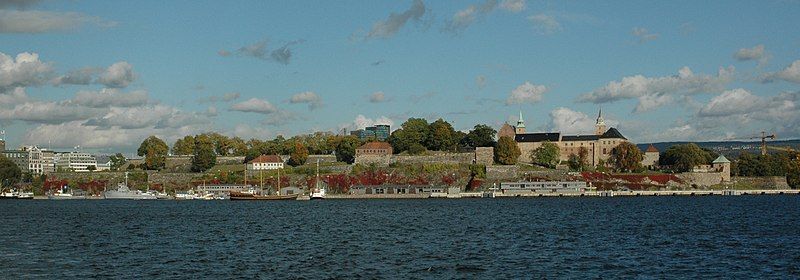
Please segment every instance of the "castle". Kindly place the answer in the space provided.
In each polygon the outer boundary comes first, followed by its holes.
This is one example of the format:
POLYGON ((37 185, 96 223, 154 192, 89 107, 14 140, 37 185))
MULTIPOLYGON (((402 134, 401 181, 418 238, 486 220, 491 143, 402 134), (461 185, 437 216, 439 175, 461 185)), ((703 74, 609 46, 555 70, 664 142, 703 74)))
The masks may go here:
POLYGON ((518 162, 531 163, 531 153, 542 145, 543 142, 548 141, 557 145, 560 149, 560 158, 562 162, 566 162, 571 155, 578 155, 581 149, 586 149, 587 155, 586 163, 595 166, 602 161, 607 162, 610 156, 612 149, 621 143, 629 141, 618 130, 612 127, 607 129, 606 125, 602 116, 602 111, 601 109, 596 120, 594 134, 586 135, 564 135, 560 132, 536 133, 526 133, 525 128, 525 123, 521 111, 517 124, 513 128, 506 123, 500 130, 497 136, 513 136, 521 152, 518 162))

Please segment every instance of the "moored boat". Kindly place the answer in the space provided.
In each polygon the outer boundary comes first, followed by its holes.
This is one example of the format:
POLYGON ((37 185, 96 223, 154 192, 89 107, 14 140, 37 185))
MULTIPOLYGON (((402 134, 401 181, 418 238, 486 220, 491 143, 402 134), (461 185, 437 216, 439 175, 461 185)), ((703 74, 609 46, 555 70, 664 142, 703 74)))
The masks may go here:
POLYGON ((71 190, 68 186, 63 186, 57 190, 47 195, 48 199, 57 200, 63 200, 82 199, 86 199, 87 197, 86 193, 82 191, 71 190))
POLYGON ((157 195, 149 192, 145 192, 138 190, 132 190, 128 187, 127 182, 128 177, 127 176, 127 171, 125 174, 125 183, 118 184, 117 189, 104 191, 102 195, 104 199, 123 199, 140 200, 144 200, 157 199, 157 195))

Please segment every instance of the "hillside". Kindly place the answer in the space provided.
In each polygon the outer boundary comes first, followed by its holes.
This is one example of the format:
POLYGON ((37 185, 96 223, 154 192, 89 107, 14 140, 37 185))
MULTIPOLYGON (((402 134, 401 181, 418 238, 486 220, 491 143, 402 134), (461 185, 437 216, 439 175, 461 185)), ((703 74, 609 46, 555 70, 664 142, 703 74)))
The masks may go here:
MULTIPOLYGON (((636 144, 642 150, 647 150, 648 145, 652 144, 661 152, 674 145, 690 143, 695 143, 701 147, 709 149, 722 154, 735 156, 743 152, 747 152, 759 155, 761 142, 759 141, 718 141, 696 142, 666 142, 648 143, 636 144)), ((786 140, 768 141, 768 146, 781 147, 790 147, 796 150, 800 150, 800 139, 793 139, 791 140, 786 140)), ((769 152, 775 152, 773 149, 769 152)))

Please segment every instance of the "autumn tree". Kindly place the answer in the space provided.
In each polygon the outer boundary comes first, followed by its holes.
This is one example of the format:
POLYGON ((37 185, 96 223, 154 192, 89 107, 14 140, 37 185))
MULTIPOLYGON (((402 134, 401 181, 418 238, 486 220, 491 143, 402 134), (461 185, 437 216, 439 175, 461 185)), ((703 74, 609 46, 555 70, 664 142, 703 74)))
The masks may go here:
POLYGON ((610 164, 618 171, 625 172, 630 172, 635 170, 641 168, 641 162, 643 159, 643 155, 639 148, 635 145, 629 142, 622 142, 612 149, 609 159, 610 164))
POLYGON ((142 167, 149 170, 159 170, 164 168, 167 154, 168 154, 169 148, 166 143, 162 140, 155 136, 150 136, 143 141, 137 151, 137 155, 145 157, 145 161, 142 167))
POLYGON ((117 153, 114 155, 110 156, 111 164, 110 169, 113 171, 117 171, 122 166, 126 163, 127 159, 125 157, 122 153, 117 153))
POLYGON ((495 144, 495 136, 497 131, 491 127, 483 124, 477 124, 464 138, 463 145, 470 147, 493 147, 495 144))
POLYGON ((543 141, 541 146, 532 151, 530 155, 531 161, 535 164, 543 166, 550 168, 555 168, 560 162, 560 151, 559 147, 555 144, 548 141, 543 141))
POLYGON ((664 153, 660 155, 660 165, 664 165, 671 166, 674 171, 681 172, 687 172, 692 170, 696 165, 708 164, 713 160, 712 155, 708 151, 704 150, 694 143, 690 143, 688 144, 675 145, 668 148, 664 153))
POLYGON ((495 161, 501 164, 506 165, 513 165, 517 163, 518 157, 522 154, 517 144, 514 139, 508 136, 501 137, 497 143, 497 147, 494 149, 494 153, 495 161))
POLYGON ((306 161, 309 155, 308 150, 302 143, 297 142, 296 144, 295 142, 294 150, 291 152, 290 157, 288 163, 293 166, 297 166, 305 164, 306 161))
POLYGON ((194 145, 195 141, 194 137, 190 136, 185 136, 185 137, 178 139, 174 144, 172 148, 172 155, 190 155, 194 153, 194 145))
POLYGON ((426 146, 429 150, 444 151, 455 151, 458 143, 457 135, 451 124, 440 118, 429 125, 429 131, 426 140, 426 146))

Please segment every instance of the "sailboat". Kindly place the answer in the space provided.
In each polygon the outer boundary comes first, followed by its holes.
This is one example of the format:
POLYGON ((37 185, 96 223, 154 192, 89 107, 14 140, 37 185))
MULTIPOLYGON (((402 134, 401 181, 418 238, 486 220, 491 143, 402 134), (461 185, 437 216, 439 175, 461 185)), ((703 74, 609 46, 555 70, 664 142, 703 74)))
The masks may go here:
MULTIPOLYGON (((232 200, 296 200, 299 194, 295 194, 281 195, 280 192, 281 187, 280 178, 280 168, 278 168, 278 185, 276 194, 272 195, 269 194, 265 195, 263 193, 263 177, 262 180, 262 188, 261 193, 257 194, 253 192, 236 192, 234 191, 230 192, 229 199, 232 200)), ((245 165, 245 186, 246 184, 247 172, 247 168, 245 165)))
POLYGON ((326 195, 326 189, 322 187, 321 187, 320 183, 319 174, 319 159, 317 159, 316 168, 316 174, 315 187, 312 191, 310 197, 310 199, 314 200, 319 199, 324 199, 326 195))

